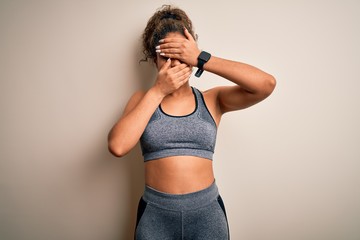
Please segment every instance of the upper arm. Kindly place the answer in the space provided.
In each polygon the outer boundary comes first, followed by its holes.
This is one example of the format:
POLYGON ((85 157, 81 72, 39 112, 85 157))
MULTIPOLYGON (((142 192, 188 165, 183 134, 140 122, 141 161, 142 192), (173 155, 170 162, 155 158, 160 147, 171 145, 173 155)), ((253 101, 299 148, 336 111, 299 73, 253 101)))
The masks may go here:
POLYGON ((134 109, 141 100, 145 94, 145 92, 143 91, 136 91, 131 97, 125 107, 123 112, 122 117, 126 115, 134 109))
POLYGON ((144 95, 145 94, 143 91, 139 91, 137 92, 136 92, 131 96, 126 105, 120 118, 111 129, 109 133, 108 134, 108 140, 112 134, 113 131, 116 126, 124 117, 125 116, 134 109, 144 95))
POLYGON ((221 114, 232 111, 240 110, 251 106, 265 99, 269 95, 265 94, 257 94, 249 92, 239 86, 225 86, 221 87, 218 87, 213 90, 216 91, 217 103, 220 110, 221 114))

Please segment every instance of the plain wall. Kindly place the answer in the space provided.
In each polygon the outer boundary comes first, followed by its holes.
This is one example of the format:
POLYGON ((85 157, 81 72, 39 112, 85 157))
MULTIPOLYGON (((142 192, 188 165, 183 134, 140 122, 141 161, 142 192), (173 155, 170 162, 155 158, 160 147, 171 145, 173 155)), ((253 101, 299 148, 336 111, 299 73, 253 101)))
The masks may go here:
MULTIPOLYGON (((135 90, 151 85, 156 73, 151 65, 137 63, 141 56, 139 39, 149 17, 164 3, 172 3, 184 9, 192 19, 199 38, 199 47, 217 56, 248 63, 263 69, 276 77, 278 86, 269 98, 249 109, 226 114, 219 129, 214 163, 216 178, 227 208, 232 240, 356 240, 360 239, 360 41, 360 1, 267 1, 263 0, 225 1, 42 1, 0 0, 0 7, 0 212, 0 238, 6 240, 97 240, 132 239, 137 203, 143 189, 143 160, 138 146, 126 157, 119 159, 112 156, 107 149, 107 133, 120 116, 128 99, 135 90)), ((200 79, 192 77, 190 83, 201 90, 230 83, 206 71, 200 79)))

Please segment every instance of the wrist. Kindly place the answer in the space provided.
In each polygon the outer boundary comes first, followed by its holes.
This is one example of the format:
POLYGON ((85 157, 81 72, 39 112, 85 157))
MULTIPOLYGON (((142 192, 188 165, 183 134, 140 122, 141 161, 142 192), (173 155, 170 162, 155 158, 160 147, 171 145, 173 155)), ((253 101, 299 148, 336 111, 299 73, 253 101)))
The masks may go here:
POLYGON ((198 63, 198 58, 201 53, 201 50, 199 50, 195 53, 197 54, 194 54, 193 60, 191 64, 192 66, 197 67, 198 63))
POLYGON ((160 102, 162 101, 162 99, 167 95, 162 91, 161 90, 160 85, 156 84, 155 85, 151 87, 148 91, 149 94, 155 99, 160 102))
POLYGON ((196 77, 200 77, 202 74, 204 70, 204 65, 210 60, 211 56, 211 54, 205 51, 201 51, 201 52, 198 57, 197 60, 198 60, 197 65, 198 69, 196 73, 195 74, 196 77))

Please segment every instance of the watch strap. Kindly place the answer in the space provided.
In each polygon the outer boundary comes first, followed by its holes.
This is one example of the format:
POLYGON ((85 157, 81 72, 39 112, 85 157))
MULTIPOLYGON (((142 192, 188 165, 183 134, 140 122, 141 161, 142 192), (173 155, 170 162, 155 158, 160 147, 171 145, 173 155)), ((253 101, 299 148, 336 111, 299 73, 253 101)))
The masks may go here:
POLYGON ((202 74, 204 70, 199 68, 198 69, 195 74, 196 77, 200 77, 202 74))
POLYGON ((207 52, 203 51, 202 51, 198 57, 198 61, 197 65, 198 69, 196 73, 195 74, 196 77, 200 77, 202 74, 204 70, 203 67, 205 63, 207 63, 211 56, 211 54, 207 52))

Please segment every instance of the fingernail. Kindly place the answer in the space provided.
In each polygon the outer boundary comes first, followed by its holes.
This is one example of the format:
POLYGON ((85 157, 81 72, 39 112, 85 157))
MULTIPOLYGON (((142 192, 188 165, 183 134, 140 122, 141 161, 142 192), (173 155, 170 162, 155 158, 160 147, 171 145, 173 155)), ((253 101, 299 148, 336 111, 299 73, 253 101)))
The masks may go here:
POLYGON ((161 56, 165 56, 165 53, 160 53, 161 56))
POLYGON ((156 49, 156 53, 160 53, 162 51, 160 49, 156 49))
POLYGON ((164 39, 162 39, 158 41, 160 42, 158 43, 163 43, 164 41, 164 39))
POLYGON ((156 49, 160 49, 160 48, 159 44, 157 47, 156 45, 156 49))

